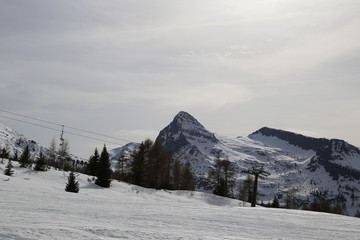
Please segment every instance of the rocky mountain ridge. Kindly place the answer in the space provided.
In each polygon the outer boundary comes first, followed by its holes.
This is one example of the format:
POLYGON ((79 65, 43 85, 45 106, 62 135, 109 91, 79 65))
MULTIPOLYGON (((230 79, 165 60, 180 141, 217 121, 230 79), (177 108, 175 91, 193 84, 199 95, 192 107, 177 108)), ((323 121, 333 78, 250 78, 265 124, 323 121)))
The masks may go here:
POLYGON ((234 163, 238 174, 238 183, 246 177, 241 171, 255 166, 263 166, 271 175, 259 182, 259 199, 263 201, 271 201, 275 195, 281 197, 291 192, 301 204, 309 204, 315 196, 324 196, 333 202, 340 201, 349 215, 354 215, 360 208, 360 149, 342 140, 309 137, 286 131, 264 127, 246 137, 229 138, 210 132, 191 115, 181 111, 169 125, 161 131, 157 139, 179 159, 184 162, 188 161, 192 164, 194 172, 198 179, 198 190, 205 190, 203 184, 209 169, 212 165, 216 156, 220 154, 222 158, 227 158, 234 163))

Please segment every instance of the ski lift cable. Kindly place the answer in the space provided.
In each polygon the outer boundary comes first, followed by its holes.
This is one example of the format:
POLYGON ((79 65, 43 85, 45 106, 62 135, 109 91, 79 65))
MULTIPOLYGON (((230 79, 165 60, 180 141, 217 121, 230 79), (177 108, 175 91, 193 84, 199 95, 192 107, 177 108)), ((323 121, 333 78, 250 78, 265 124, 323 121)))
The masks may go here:
POLYGON ((86 138, 99 141, 103 141, 101 142, 117 145, 121 146, 123 145, 119 143, 106 140, 105 142, 105 140, 93 137, 84 135, 71 132, 65 131, 63 132, 71 135, 72 135, 86 138))
POLYGON ((4 112, 10 114, 26 118, 50 124, 62 127, 62 128, 66 127, 66 128, 78 131, 92 134, 100 136, 117 140, 129 143, 131 142, 133 142, 128 140, 120 138, 98 133, 91 131, 85 130, 78 128, 72 127, 70 126, 57 123, 41 119, 25 115, 12 112, 0 109, 0 112, 4 112))
POLYGON ((80 129, 79 128, 71 127, 66 125, 62 125, 65 127, 69 129, 75 130, 83 132, 92 134, 100 136, 114 139, 126 142, 131 142, 131 141, 120 138, 107 135, 94 132, 80 129))
POLYGON ((98 138, 93 137, 80 134, 71 132, 69 131, 64 131, 54 128, 38 124, 23 120, 10 117, 6 116, 4 116, 0 115, 1 118, 5 118, 11 120, 20 122, 35 126, 59 132, 66 133, 68 134, 77 136, 94 140, 100 141, 106 143, 122 146, 122 144, 115 142, 110 141, 98 138))
POLYGON ((1 118, 5 118, 7 119, 16 121, 28 124, 35 126, 44 128, 52 130, 61 132, 61 130, 55 128, 49 127, 42 125, 34 123, 31 122, 18 119, 6 116, 4 116, 0 115, 1 118))
POLYGON ((4 110, 0 109, 0 112, 4 112, 10 114, 22 117, 34 120, 46 123, 55 125, 60 126, 62 125, 54 122, 49 121, 36 118, 20 114, 4 110))

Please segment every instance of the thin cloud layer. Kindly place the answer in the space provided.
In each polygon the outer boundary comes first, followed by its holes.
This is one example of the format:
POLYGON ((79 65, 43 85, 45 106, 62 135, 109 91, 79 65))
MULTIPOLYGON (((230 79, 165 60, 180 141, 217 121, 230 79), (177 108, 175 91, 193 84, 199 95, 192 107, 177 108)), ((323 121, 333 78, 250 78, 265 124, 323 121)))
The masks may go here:
MULTIPOLYGON (((144 138, 164 127, 179 110, 186 110, 203 121, 214 132, 232 136, 248 134, 265 125, 286 129, 302 129, 309 132, 316 132, 319 136, 342 138, 360 147, 360 141, 356 133, 360 115, 355 109, 359 106, 360 72, 358 65, 360 58, 360 2, 356 0, 284 1, 257 0, 253 1, 168 1, 162 0, 150 1, 55 1, 34 0, 30 1, 3 1, 0 5, 0 99, 5 109, 77 126, 80 122, 84 128, 110 133, 116 129, 131 138, 131 132, 136 132, 134 138, 139 139, 138 129, 147 129, 144 138), (105 125, 98 124, 105 119, 99 116, 107 116, 105 125)), ((36 139, 36 130, 24 127, 27 134, 36 139)), ((19 126, 12 121, 4 120, 4 124, 19 126)))

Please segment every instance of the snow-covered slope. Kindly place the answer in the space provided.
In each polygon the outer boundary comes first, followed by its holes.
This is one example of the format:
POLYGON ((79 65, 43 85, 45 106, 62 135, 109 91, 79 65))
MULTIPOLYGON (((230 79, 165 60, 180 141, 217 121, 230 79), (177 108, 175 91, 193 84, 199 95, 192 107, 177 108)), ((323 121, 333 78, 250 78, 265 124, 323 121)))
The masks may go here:
POLYGON ((136 143, 129 143, 121 147, 113 149, 109 151, 109 155, 111 156, 111 160, 114 161, 118 160, 121 155, 126 156, 124 157, 129 157, 134 150, 139 147, 140 144, 136 143))
POLYGON ((337 239, 350 240, 359 239, 360 233, 360 219, 337 215, 293 210, 242 207, 242 202, 219 197, 204 193, 183 191, 158 191, 139 187, 118 182, 112 182, 111 189, 103 189, 87 181, 88 176, 80 174, 76 177, 80 184, 80 193, 68 193, 64 191, 68 173, 52 170, 45 172, 36 172, 32 170, 21 168, 15 163, 15 173, 11 178, 2 174, 5 164, 0 164, 0 190, 1 194, 0 209, 0 240, 65 240, 69 239, 74 240, 147 239, 295 239, 324 239, 328 240, 337 239))
MULTIPOLYGON (((40 153, 41 150, 45 155, 49 153, 49 147, 39 145, 35 140, 30 139, 10 128, 0 123, 0 149, 1 151, 4 147, 9 153, 12 158, 14 155, 16 151, 19 158, 26 146, 28 146, 30 151, 31 159, 36 160, 40 153)), ((70 153, 71 160, 84 162, 88 161, 74 155, 70 153)))
POLYGON ((41 147, 33 140, 31 140, 27 138, 23 135, 4 125, 0 123, 0 149, 6 148, 9 152, 12 157, 16 151, 20 157, 20 155, 25 147, 28 146, 31 153, 34 157, 37 156, 40 151, 41 147))
POLYGON ((162 130, 157 138, 163 145, 174 153, 183 162, 190 161, 198 180, 198 189, 203 189, 206 175, 216 156, 227 157, 235 164, 238 174, 238 180, 243 179, 247 176, 240 171, 260 165, 272 174, 259 182, 259 200, 271 201, 275 195, 279 196, 282 203, 282 197, 287 193, 291 192, 297 200, 299 205, 309 204, 315 195, 322 195, 331 200, 334 204, 338 202, 344 205, 349 215, 354 215, 360 208, 360 150, 344 141, 335 139, 330 140, 313 138, 285 131, 268 128, 263 128, 246 137, 230 138, 211 133, 193 117, 188 113, 180 112, 169 125, 162 130))

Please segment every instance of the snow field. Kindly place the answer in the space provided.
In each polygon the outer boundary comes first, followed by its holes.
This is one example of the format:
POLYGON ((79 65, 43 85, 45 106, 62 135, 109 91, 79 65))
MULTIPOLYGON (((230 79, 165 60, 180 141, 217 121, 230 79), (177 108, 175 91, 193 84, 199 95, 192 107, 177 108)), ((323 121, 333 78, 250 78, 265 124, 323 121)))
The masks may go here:
POLYGON ((291 210, 243 207, 248 205, 236 200, 219 197, 204 193, 184 191, 169 191, 148 189, 123 183, 113 181, 111 189, 103 189, 88 181, 88 176, 80 174, 76 177, 80 184, 80 193, 68 193, 64 191, 68 173, 52 170, 45 172, 36 172, 32 170, 20 168, 15 161, 15 174, 11 177, 3 175, 5 164, 0 164, 0 240, 13 240, 84 239, 88 240, 133 239, 347 239, 351 240, 360 239, 360 219, 337 215, 291 210))

